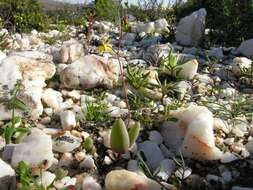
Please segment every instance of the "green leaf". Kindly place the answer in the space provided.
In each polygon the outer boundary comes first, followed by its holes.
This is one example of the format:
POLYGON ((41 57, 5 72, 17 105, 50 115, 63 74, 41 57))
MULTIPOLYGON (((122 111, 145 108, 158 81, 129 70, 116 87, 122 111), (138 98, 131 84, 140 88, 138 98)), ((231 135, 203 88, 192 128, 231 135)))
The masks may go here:
POLYGON ((83 148, 88 152, 90 152, 92 150, 93 146, 93 142, 92 138, 88 137, 87 137, 84 142, 83 144, 83 148))
POLYGON ((112 150, 120 154, 123 154, 127 152, 129 148, 130 142, 127 130, 125 125, 122 119, 117 119, 114 123, 112 128, 111 135, 111 146, 112 150))
POLYGON ((135 122, 130 128, 129 133, 130 147, 132 146, 138 137, 140 130, 140 122, 135 122))

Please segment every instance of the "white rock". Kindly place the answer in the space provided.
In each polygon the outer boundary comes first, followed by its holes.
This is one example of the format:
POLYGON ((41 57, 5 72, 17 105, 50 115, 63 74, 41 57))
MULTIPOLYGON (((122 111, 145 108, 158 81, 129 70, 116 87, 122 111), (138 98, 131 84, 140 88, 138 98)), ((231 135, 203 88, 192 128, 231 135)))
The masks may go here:
POLYGON ((230 132, 230 130, 227 123, 221 119, 219 118, 214 118, 214 129, 217 130, 221 130, 226 133, 226 134, 230 132))
POLYGON ((114 170, 112 171, 106 175, 105 184, 105 186, 106 190, 131 190, 135 189, 144 190, 161 190, 161 186, 159 184, 152 180, 142 175, 140 175, 136 173, 125 170, 114 170))
POLYGON ((1 159, 0 160, 0 169, 1 167, 0 176, 0 181, 1 179, 2 178, 8 176, 15 176, 15 172, 13 168, 12 170, 12 167, 6 163, 1 159))
POLYGON ((55 174, 47 171, 43 171, 41 175, 37 181, 39 182, 37 183, 41 185, 45 188, 46 188, 52 184, 56 177, 55 174))
POLYGON ((154 131, 150 131, 149 134, 149 140, 159 145, 160 144, 163 142, 163 139, 161 135, 158 131, 152 130, 154 131))
POLYGON ((174 161, 169 159, 166 159, 162 161, 160 165, 160 169, 158 173, 157 172, 157 176, 161 178, 162 180, 167 181, 171 175, 175 167, 174 161))
POLYGON ((63 153, 59 161, 58 165, 61 167, 61 166, 70 167, 72 166, 74 162, 74 158, 72 154, 73 153, 65 152, 67 153, 63 153))
POLYGON ((177 27, 176 34, 176 40, 179 44, 186 45, 191 45, 195 46, 198 45, 199 41, 202 37, 204 33, 205 25, 206 14, 207 14, 205 9, 202 8, 197 11, 193 12, 192 14, 181 19, 177 27))
POLYGON ((227 152, 223 154, 220 160, 221 160, 221 163, 229 163, 234 161, 238 159, 238 157, 237 157, 233 154, 229 152, 227 152))
POLYGON ((15 172, 13 168, 12 170, 12 167, 6 163, 1 159, 0 160, 0 169, 1 167, 0 174, 0 189, 4 189, 3 190, 7 189, 11 189, 11 187, 14 183, 15 186, 15 172))
POLYGON ((82 183, 82 190, 100 190, 102 189, 99 183, 97 183, 97 182, 93 177, 89 176, 88 176, 86 177, 85 177, 82 183))
POLYGON ((156 20, 155 23, 155 32, 158 33, 162 34, 164 32, 169 32, 169 28, 168 30, 169 25, 165 18, 161 18, 163 19, 156 20))
POLYGON ((85 158, 79 165, 80 168, 92 169, 96 168, 96 166, 93 158, 91 157, 93 156, 87 155, 85 158))
POLYGON ((180 167, 175 173, 176 176, 180 179, 185 179, 191 175, 192 171, 192 169, 190 168, 184 168, 180 167))
POLYGON ((104 86, 108 88, 112 88, 116 83, 118 83, 120 71, 120 68, 118 63, 117 60, 107 60, 103 57, 102 57, 95 55, 90 55, 82 57, 64 69, 60 74, 60 78, 63 85, 68 88, 82 88, 89 89, 100 86, 104 86))
POLYGON ((145 142, 138 144, 140 145, 138 147, 140 152, 141 150, 144 154, 147 161, 147 163, 150 168, 150 169, 154 170, 159 167, 160 163, 164 160, 164 157, 158 145, 155 143, 151 141, 144 141, 145 142))
POLYGON ((67 187, 72 185, 75 186, 77 180, 76 178, 72 178, 68 176, 67 176, 65 177, 64 177, 60 180, 55 181, 53 185, 54 185, 54 187, 58 189, 63 189, 61 188, 67 187))
POLYGON ((68 41, 65 41, 59 51, 55 51, 54 54, 54 60, 60 63, 71 63, 75 61, 80 58, 80 57, 84 52, 83 45, 78 42, 78 41, 72 39, 68 41))
POLYGON ((243 41, 240 45, 238 49, 239 52, 245 56, 249 58, 251 58, 253 54, 253 39, 248 39, 250 40, 243 41))
POLYGON ((232 179, 232 173, 229 171, 225 171, 221 173, 221 175, 222 179, 221 177, 222 183, 223 185, 228 184, 232 179))
POLYGON ((242 69, 250 69, 251 67, 252 61, 249 59, 245 57, 237 57, 233 59, 232 68, 233 73, 237 76, 240 76, 241 74, 242 69))
POLYGON ((74 112, 69 110, 65 110, 67 111, 62 111, 60 114, 61 125, 64 130, 69 130, 75 127, 76 125, 76 117, 74 112))
POLYGON ((49 88, 45 90, 44 91, 42 95, 42 100, 47 106, 56 110, 60 109, 60 105, 63 101, 62 94, 60 92, 50 88, 49 88))
MULTIPOLYGON (((36 120, 43 111, 43 107, 41 101, 42 94, 43 90, 42 90, 45 85, 45 80, 50 78, 54 75, 55 71, 55 67, 52 62, 52 58, 48 55, 40 52, 34 51, 27 51, 23 52, 17 52, 12 54, 3 60, 0 66, 0 74, 1 72, 0 79, 1 82, 0 89, 3 94, 7 90, 3 90, 7 87, 9 90, 13 89, 15 84, 16 84, 17 80, 21 80, 25 88, 21 91, 20 98, 28 107, 30 111, 32 116, 36 120)), ((8 114, 4 107, 0 105, 0 113, 5 111, 5 114, 0 116, 0 120, 5 119, 9 119, 11 116, 11 114, 8 114)))
POLYGON ((0 63, 1 65, 1 61, 5 58, 6 58, 6 54, 4 53, 0 50, 0 63))
POLYGON ((198 61, 196 59, 192 59, 194 60, 191 60, 181 65, 179 65, 180 70, 181 69, 179 73, 179 77, 183 78, 184 79, 191 79, 197 74, 198 66, 198 61))
POLYGON ((213 132, 213 117, 211 112, 205 107, 201 106, 196 106, 192 105, 184 110, 178 112, 175 116, 179 121, 176 123, 171 122, 170 125, 164 123, 164 126, 162 128, 162 133, 164 140, 165 144, 170 148, 178 149, 180 148, 184 156, 200 160, 216 160, 221 157, 222 153, 215 145, 215 140, 213 132))
POLYGON ((70 134, 66 134, 68 133, 65 134, 58 137, 57 136, 55 140, 54 138, 53 145, 53 150, 59 152, 63 153, 67 152, 71 152, 73 150, 77 148, 81 145, 81 139, 74 136, 70 134))
POLYGON ((54 156, 52 150, 52 142, 51 137, 47 135, 42 131, 36 128, 34 128, 29 136, 25 137, 21 143, 16 145, 15 145, 12 156, 11 161, 11 165, 15 167, 17 167, 18 163, 22 161, 26 162, 30 167, 35 169, 39 169, 39 167, 44 166, 41 168, 45 169, 49 168, 53 163, 54 156))

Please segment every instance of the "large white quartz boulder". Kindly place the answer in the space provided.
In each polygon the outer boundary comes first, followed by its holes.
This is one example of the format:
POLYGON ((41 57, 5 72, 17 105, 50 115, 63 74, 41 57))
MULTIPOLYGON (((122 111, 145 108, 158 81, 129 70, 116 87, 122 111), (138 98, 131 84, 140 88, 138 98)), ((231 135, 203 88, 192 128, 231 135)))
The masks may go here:
POLYGON ((241 54, 249 58, 252 58, 253 54, 253 38, 242 42, 239 47, 238 50, 241 54))
MULTIPOLYGON (((46 54, 36 51, 24 51, 11 54, 11 55, 4 59, 0 65, 0 97, 8 95, 9 91, 13 89, 17 81, 20 79, 24 87, 22 90, 19 98, 24 101, 24 102, 30 110, 31 114, 34 119, 38 118, 43 111, 43 107, 41 101, 43 89, 46 85, 45 80, 51 78, 55 73, 55 66, 52 62, 52 57, 46 54)), ((0 120, 8 119, 12 116, 8 112, 3 105, 0 104, 0 120)))
POLYGON ((52 150, 52 143, 51 136, 47 135, 42 131, 36 128, 33 128, 31 134, 24 138, 23 141, 19 144, 15 145, 12 155, 11 162, 12 167, 17 167, 20 161, 22 161, 26 162, 29 166, 31 168, 35 170, 40 169, 46 170, 47 169, 53 164, 54 156, 52 150))
POLYGON ((222 153, 215 145, 215 139, 213 130, 214 122, 213 116, 211 112, 205 107, 201 106, 195 106, 193 105, 177 113, 174 117, 178 119, 178 122, 174 122, 166 123, 162 126, 161 134, 163 135, 165 144, 169 147, 177 150, 181 150, 184 156, 198 160, 216 160, 221 158, 222 153))
POLYGON ((80 58, 80 56, 84 53, 84 49, 82 44, 81 44, 77 41, 73 39, 71 39, 71 40, 63 42, 63 44, 60 49, 56 50, 53 52, 54 58, 55 61, 59 63, 71 63, 75 61, 80 58))
POLYGON ((4 189, 3 190, 7 189, 11 189, 11 187, 15 181, 15 172, 13 168, 2 160, 1 158, 0 160, 0 189, 4 189))
POLYGON ((176 40, 179 44, 184 45, 194 46, 198 45, 199 41, 202 37, 204 33, 206 16, 207 14, 206 10, 203 8, 202 8, 197 11, 193 12, 192 14, 181 19, 177 27, 176 34, 176 40))
POLYGON ((117 60, 115 59, 107 59, 104 57, 99 56, 95 55, 88 55, 83 57, 82 57, 76 61, 66 67, 60 74, 61 84, 62 82, 63 86, 71 89, 81 88, 86 89, 90 89, 96 87, 103 86, 108 88, 112 88, 115 84, 117 84, 119 79, 120 73, 120 66, 117 60))
POLYGON ((106 190, 159 190, 162 188, 159 184, 143 175, 138 174, 130 171, 124 170, 114 170, 112 171, 106 175, 105 184, 106 190))

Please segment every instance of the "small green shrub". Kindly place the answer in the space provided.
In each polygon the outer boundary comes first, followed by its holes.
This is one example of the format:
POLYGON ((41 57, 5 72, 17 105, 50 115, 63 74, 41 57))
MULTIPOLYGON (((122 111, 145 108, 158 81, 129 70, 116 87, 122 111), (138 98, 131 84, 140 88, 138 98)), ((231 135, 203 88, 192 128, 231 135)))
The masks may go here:
POLYGON ((119 2, 118 2, 114 0, 95 0, 95 8, 94 6, 95 16, 96 18, 102 20, 114 21, 114 22, 118 20, 118 13, 120 5, 119 2))
POLYGON ((35 0, 0 0, 0 17, 3 19, 4 23, 3 22, 4 27, 8 29, 9 30, 19 32, 29 32, 33 29, 40 30, 38 31, 44 30, 48 27, 48 23, 46 20, 46 18, 42 12, 42 10, 39 3, 35 0))

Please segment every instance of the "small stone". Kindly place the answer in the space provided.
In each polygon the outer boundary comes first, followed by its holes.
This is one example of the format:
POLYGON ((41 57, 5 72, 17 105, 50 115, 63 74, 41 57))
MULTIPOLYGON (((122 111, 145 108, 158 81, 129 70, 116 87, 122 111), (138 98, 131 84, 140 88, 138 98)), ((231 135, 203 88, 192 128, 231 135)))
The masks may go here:
POLYGON ((67 187, 73 185, 71 186, 75 186, 77 180, 75 179, 77 178, 72 178, 68 176, 64 177, 60 180, 55 181, 53 185, 54 187, 58 189, 63 189, 61 188, 67 187))
POLYGON ((139 189, 140 186, 143 190, 161 190, 162 187, 156 182, 146 177, 147 176, 140 175, 136 173, 125 170, 114 170, 112 171, 106 175, 105 182, 105 186, 106 190, 128 190, 139 189))
POLYGON ((229 163, 234 161, 238 159, 235 155, 229 152, 227 152, 223 154, 220 160, 222 164, 223 163, 229 163))
POLYGON ((60 105, 63 101, 62 94, 59 92, 50 88, 47 89, 43 92, 42 99, 44 103, 51 108, 56 109, 54 110, 58 110, 60 107, 60 105))
POLYGON ((69 134, 65 134, 55 138, 53 142, 54 142, 53 145, 53 150, 59 152, 63 153, 68 152, 70 152, 77 148, 81 145, 81 139, 69 134))
POLYGON ((11 189, 11 187, 15 185, 15 172, 13 168, 12 170, 12 167, 6 163, 1 159, 0 160, 0 169, 1 167, 0 174, 0 189, 4 190, 7 189, 11 189))
POLYGON ((72 111, 66 110, 68 111, 64 111, 60 113, 61 125, 64 131, 65 130, 70 130, 74 128, 75 126, 76 128, 76 117, 74 112, 72 111))
POLYGON ((47 171, 44 171, 37 181, 38 181, 38 184, 40 184, 45 188, 46 188, 52 184, 56 177, 55 174, 52 173, 47 171))
POLYGON ((176 169, 175 175, 180 179, 185 179, 191 175, 192 171, 192 169, 190 168, 184 168, 180 167, 177 171, 176 169))
POLYGON ((160 164, 164 159, 164 157, 158 145, 155 143, 151 141, 144 141, 144 142, 139 144, 138 149, 139 147, 139 151, 143 152, 144 155, 148 165, 152 170, 154 170, 160 166, 160 164))
POLYGON ((97 182, 93 177, 89 176, 88 176, 86 177, 85 177, 82 183, 82 190, 100 190, 102 189, 99 183, 97 183, 97 182))
POLYGON ((85 151, 83 151, 75 153, 75 159, 79 162, 80 162, 85 159, 86 154, 85 151))
POLYGON ((130 171, 135 172, 139 170, 139 168, 138 161, 136 160, 129 160, 128 163, 127 169, 130 171))
POLYGON ((231 190, 253 190, 253 188, 249 187, 243 187, 237 186, 233 186, 231 190))
POLYGON ((175 167, 174 161, 169 159, 166 159, 162 161, 159 168, 160 168, 159 173, 158 171, 157 176, 161 178, 162 180, 167 181, 171 175, 175 167))
POLYGON ((92 169, 96 168, 96 166, 93 158, 91 157, 93 156, 87 155, 85 158, 79 165, 80 168, 92 169))
POLYGON ((163 140, 162 136, 161 135, 158 131, 152 130, 154 131, 150 131, 149 134, 149 140, 153 142, 154 142, 159 145, 160 144, 162 144, 163 140))

